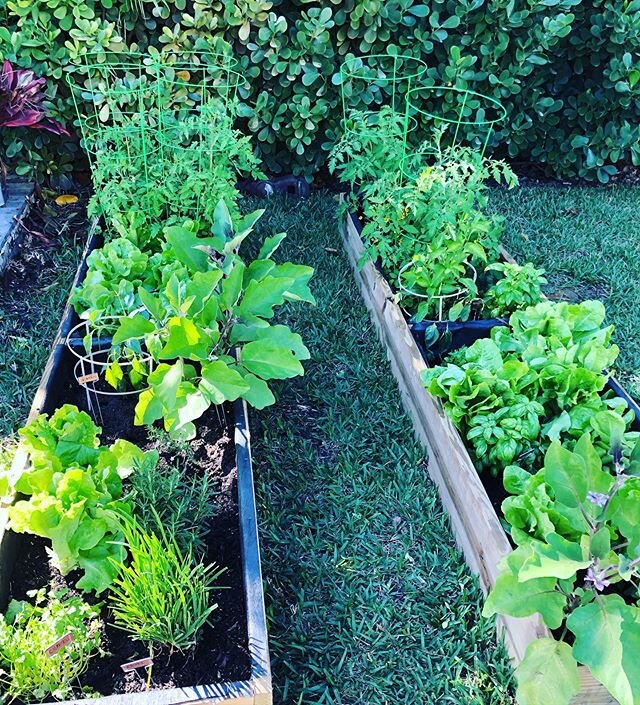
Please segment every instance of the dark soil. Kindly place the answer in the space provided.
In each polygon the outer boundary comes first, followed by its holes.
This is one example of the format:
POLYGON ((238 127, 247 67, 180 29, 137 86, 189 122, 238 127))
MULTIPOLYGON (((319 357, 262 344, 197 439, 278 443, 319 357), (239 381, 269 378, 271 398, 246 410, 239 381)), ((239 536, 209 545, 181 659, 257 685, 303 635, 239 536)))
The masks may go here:
MULTIPOLYGON (((189 443, 194 460, 191 465, 194 471, 208 473, 216 494, 216 512, 209 529, 205 562, 227 568, 220 580, 221 589, 214 594, 219 608, 213 613, 211 626, 207 626, 195 651, 184 654, 155 650, 151 681, 151 689, 163 689, 242 680, 250 678, 250 660, 248 648, 246 610, 242 597, 244 593, 242 573, 235 448, 233 440, 233 409, 226 406, 219 409, 211 409, 199 421, 197 438, 189 443)), ((102 607, 105 625, 103 647, 110 656, 92 659, 89 670, 80 680, 82 686, 102 694, 132 693, 146 691, 146 669, 128 673, 122 672, 121 664, 150 655, 147 645, 133 640, 124 632, 111 625, 108 608, 102 607)), ((137 394, 129 397, 99 397, 100 411, 94 421, 103 428, 101 443, 106 446, 118 438, 124 438, 147 450, 156 449, 160 454, 162 462, 175 462, 175 447, 170 451, 157 436, 150 437, 144 427, 133 426, 134 410, 137 394)), ((79 575, 70 574, 64 579, 48 560, 45 540, 29 536, 21 536, 11 587, 12 598, 23 599, 28 590, 38 588, 52 581, 55 586, 72 586, 79 575)), ((89 412, 85 391, 76 384, 68 384, 58 403, 72 403, 89 412)), ((95 597, 83 595, 88 601, 97 602, 95 597)))

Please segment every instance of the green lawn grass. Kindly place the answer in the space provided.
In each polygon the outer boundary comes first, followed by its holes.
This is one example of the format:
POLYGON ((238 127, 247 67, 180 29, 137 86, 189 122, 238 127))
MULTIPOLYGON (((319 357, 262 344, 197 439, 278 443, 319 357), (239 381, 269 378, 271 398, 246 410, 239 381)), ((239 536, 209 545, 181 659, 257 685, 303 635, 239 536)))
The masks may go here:
POLYGON ((411 423, 402 408, 396 383, 358 292, 339 240, 335 201, 326 195, 316 195, 306 202, 271 200, 259 228, 264 235, 286 230, 289 235, 278 256, 317 267, 312 284, 318 307, 292 306, 287 309, 287 323, 302 334, 312 353, 304 377, 286 383, 276 406, 252 415, 261 541, 276 702, 286 705, 336 704, 351 705, 416 704, 487 705, 510 703, 511 671, 503 648, 496 648, 493 624, 480 618, 482 595, 453 542, 448 519, 426 471, 426 460, 413 437, 411 423))
POLYGON ((529 260, 546 269, 549 282, 547 293, 554 298, 577 300, 593 298, 601 299, 606 304, 609 322, 616 325, 615 339, 621 350, 616 373, 636 398, 640 398, 640 354, 638 350, 640 339, 640 187, 624 186, 600 187, 524 186, 512 190, 492 189, 489 196, 492 209, 506 217, 505 247, 520 261, 529 260))
POLYGON ((84 222, 77 209, 70 209, 47 217, 44 236, 49 244, 39 238, 27 236, 20 253, 7 273, 0 289, 0 440, 13 434, 26 419, 57 329, 65 302, 75 275, 86 233, 84 222))

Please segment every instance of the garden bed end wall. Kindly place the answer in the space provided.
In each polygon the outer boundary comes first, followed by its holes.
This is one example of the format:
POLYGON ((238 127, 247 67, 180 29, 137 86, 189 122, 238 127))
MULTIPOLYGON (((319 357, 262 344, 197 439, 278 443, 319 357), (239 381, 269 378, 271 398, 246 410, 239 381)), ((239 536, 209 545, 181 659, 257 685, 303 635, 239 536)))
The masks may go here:
POLYGON ((0 276, 2 275, 13 257, 25 231, 20 224, 21 220, 26 217, 34 201, 34 184, 20 180, 8 179, 8 196, 4 205, 0 207, 0 276))
MULTIPOLYGON (((491 590, 499 573, 498 562, 511 551, 511 546, 459 433, 447 416, 442 404, 425 391, 420 374, 427 367, 389 285, 370 260, 359 266, 364 246, 351 214, 347 213, 341 226, 343 242, 362 296, 384 346, 400 391, 403 404, 411 418, 417 439, 428 453, 427 471, 437 487, 443 504, 449 515, 456 540, 471 570, 478 574, 481 586, 485 594, 491 590)), ((539 615, 526 618, 498 617, 497 622, 498 630, 514 662, 519 663, 531 641, 549 634, 539 615)), ((586 668, 580 667, 581 690, 572 705, 615 705, 615 701, 586 668)))

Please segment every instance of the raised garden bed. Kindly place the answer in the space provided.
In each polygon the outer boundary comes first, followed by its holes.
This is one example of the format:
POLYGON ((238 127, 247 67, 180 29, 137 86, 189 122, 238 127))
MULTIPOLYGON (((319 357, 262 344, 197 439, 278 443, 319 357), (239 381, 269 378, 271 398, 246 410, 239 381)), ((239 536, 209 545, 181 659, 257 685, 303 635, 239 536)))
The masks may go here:
MULTIPOLYGON (((421 381, 421 373, 427 366, 411 331, 388 283, 370 260, 359 266, 364 246, 353 218, 348 214, 342 227, 343 240, 358 286, 385 348, 400 389, 403 404, 411 417, 417 438, 428 452, 428 473, 438 488, 443 503, 449 514, 456 539, 470 568, 478 575, 483 592, 488 593, 494 585, 499 572, 498 563, 512 548, 494 507, 458 431, 448 417, 440 401, 428 394, 421 381)), ((514 662, 521 662, 529 642, 550 634, 538 616, 524 618, 498 617, 498 629, 514 662)), ((586 668, 580 667, 581 692, 572 702, 576 705, 612 705, 616 702, 586 668)))
MULTIPOLYGON (((199 470, 207 472, 216 490, 218 509, 207 538, 207 559, 227 569, 219 583, 228 589, 216 591, 215 599, 221 608, 214 615, 213 626, 205 629, 203 640, 192 657, 174 656, 169 664, 163 652, 155 653, 151 689, 136 672, 123 673, 120 665, 148 655, 117 629, 106 626, 106 647, 113 656, 91 660, 88 671, 81 677, 82 685, 109 695, 82 700, 97 705, 113 705, 126 702, 153 705, 176 705, 180 703, 232 703, 236 705, 271 705, 272 693, 264 602, 263 597, 248 421, 245 402, 239 400, 204 417, 198 438, 190 443, 199 470)), ((64 585, 64 578, 47 564, 44 540, 28 535, 16 535, 6 528, 8 504, 0 507, 0 585, 3 608, 9 597, 22 599, 27 590, 39 587, 52 579, 59 585, 64 585)), ((64 342, 76 315, 68 302, 30 413, 30 420, 41 413, 50 413, 63 402, 87 409, 86 393, 74 380, 72 372, 74 359, 64 342)), ((101 400, 103 439, 110 441, 117 437, 134 441, 143 449, 153 448, 155 442, 142 427, 133 426, 133 398, 114 396, 101 400)), ((86 272, 86 257, 98 242, 94 223, 74 285, 81 281, 86 272)), ((17 454, 11 473, 20 474, 26 461, 25 455, 17 454)))
POLYGON ((5 202, 0 197, 0 276, 4 272, 15 253, 24 233, 24 229, 20 227, 20 220, 27 216, 33 202, 34 187, 33 183, 11 178, 8 182, 8 194, 5 202))

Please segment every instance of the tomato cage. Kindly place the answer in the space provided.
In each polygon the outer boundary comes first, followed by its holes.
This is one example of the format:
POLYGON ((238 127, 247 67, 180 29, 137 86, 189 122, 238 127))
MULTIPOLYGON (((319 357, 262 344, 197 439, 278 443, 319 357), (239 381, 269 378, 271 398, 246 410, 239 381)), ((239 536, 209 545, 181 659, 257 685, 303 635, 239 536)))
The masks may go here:
POLYGON ((159 149, 155 139, 157 63, 149 57, 136 52, 117 52, 96 51, 83 54, 77 63, 70 68, 66 78, 71 90, 84 147, 91 163, 95 198, 100 215, 106 215, 109 205, 116 199, 126 199, 148 218, 153 218, 157 209, 154 205, 155 191, 152 184, 153 155, 159 149))
POLYGON ((405 123, 415 120, 421 126, 413 135, 407 130, 401 170, 406 179, 415 180, 433 159, 441 156, 443 150, 464 146, 472 150, 482 159, 494 135, 496 127, 506 118, 507 111, 497 99, 469 89, 453 86, 431 85, 432 86, 416 85, 408 89, 405 98, 405 123))
POLYGON ((143 337, 132 337, 114 346, 112 336, 113 332, 125 317, 117 316, 106 316, 96 321, 84 320, 71 329, 65 340, 66 345, 76 361, 73 368, 73 374, 76 381, 85 390, 88 407, 97 423, 104 423, 100 398, 138 395, 145 390, 148 376, 154 370, 154 360, 145 348, 143 337))

